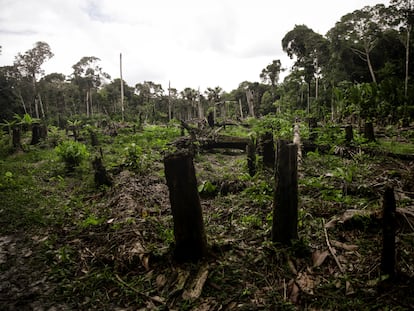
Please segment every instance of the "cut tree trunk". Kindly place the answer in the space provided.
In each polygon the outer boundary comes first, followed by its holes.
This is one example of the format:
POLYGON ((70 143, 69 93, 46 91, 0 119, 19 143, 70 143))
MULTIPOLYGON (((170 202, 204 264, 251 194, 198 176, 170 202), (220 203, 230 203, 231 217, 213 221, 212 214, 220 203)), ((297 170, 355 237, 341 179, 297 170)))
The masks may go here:
POLYGON ((256 146, 253 138, 251 138, 246 148, 247 154, 247 163, 249 174, 252 178, 256 173, 256 146))
POLYGON ((12 143, 13 149, 17 150, 21 150, 22 149, 21 140, 21 129, 18 127, 16 127, 12 129, 12 143))
POLYGON ((97 187, 104 186, 102 185, 110 186, 112 185, 112 181, 106 169, 103 164, 102 159, 101 157, 95 157, 95 158, 92 163, 94 170, 94 180, 97 187))
POLYGON ((197 188, 197 184, 192 156, 187 152, 179 152, 166 156, 164 160, 165 174, 168 187, 174 225, 174 231, 175 243, 174 256, 176 260, 181 262, 196 261, 205 256, 207 251, 207 241, 204 228, 201 205, 197 188))
POLYGON ((275 162, 275 152, 273 134, 272 132, 267 132, 261 136, 259 146, 259 151, 263 158, 263 164, 268 167, 272 167, 273 169, 275 162))
POLYGON ((32 134, 31 145, 35 145, 39 143, 41 139, 46 139, 47 135, 47 129, 46 125, 40 124, 33 124, 32 127, 32 134))
POLYGON ((369 141, 375 141, 374 129, 373 124, 372 122, 365 122, 364 129, 364 137, 369 141))
POLYGON ((396 253, 396 245, 395 241, 396 233, 396 204, 395 200, 394 191, 391 187, 386 187, 383 198, 383 243, 381 265, 381 269, 382 273, 391 277, 395 277, 396 253))
POLYGON ((272 241, 281 243, 285 245, 291 245, 291 241, 298 238, 297 226, 298 218, 298 192, 297 157, 297 145, 288 143, 287 141, 279 140, 277 146, 277 151, 275 173, 275 189, 273 205, 272 241))
POLYGON ((353 129, 352 125, 347 125, 345 128, 345 141, 348 145, 349 144, 353 141, 354 136, 353 133, 353 129))
POLYGON ((250 139, 241 137, 229 136, 224 135, 220 135, 214 139, 204 139, 200 138, 199 140, 200 144, 200 148, 205 149, 224 148, 231 149, 235 149, 246 150, 247 145, 250 143, 250 139))

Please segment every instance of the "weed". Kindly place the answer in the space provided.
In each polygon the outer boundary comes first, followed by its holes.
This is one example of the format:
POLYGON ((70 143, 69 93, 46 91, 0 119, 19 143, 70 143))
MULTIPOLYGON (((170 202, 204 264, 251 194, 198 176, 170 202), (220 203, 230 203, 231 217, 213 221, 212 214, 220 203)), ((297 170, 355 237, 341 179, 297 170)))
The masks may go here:
POLYGON ((58 145, 55 149, 57 154, 62 160, 65 164, 68 171, 73 171, 75 167, 80 166, 81 162, 89 157, 89 153, 85 145, 76 141, 67 140, 58 145))

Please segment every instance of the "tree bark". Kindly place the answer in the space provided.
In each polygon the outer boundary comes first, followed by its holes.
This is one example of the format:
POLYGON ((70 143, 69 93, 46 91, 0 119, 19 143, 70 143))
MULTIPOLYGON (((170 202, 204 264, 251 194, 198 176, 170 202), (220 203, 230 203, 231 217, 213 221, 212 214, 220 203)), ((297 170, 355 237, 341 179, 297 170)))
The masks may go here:
POLYGON ((375 137, 373 123, 371 122, 365 122, 364 129, 364 137, 369 141, 375 141, 375 137))
POLYGON ((263 158, 263 164, 268 167, 272 167, 273 169, 275 162, 275 152, 273 134, 272 132, 266 132, 265 134, 261 136, 260 140, 259 149, 261 154, 263 158))
POLYGON ((353 141, 353 137, 354 138, 352 125, 347 125, 345 128, 345 141, 348 145, 349 144, 353 141))
POLYGON ((175 242, 174 257, 180 262, 197 261, 207 254, 207 241, 204 228, 201 205, 197 188, 197 184, 193 162, 191 154, 187 152, 179 152, 166 156, 164 160, 165 174, 169 191, 169 195, 173 217, 175 242))
POLYGON ((15 150, 19 150, 22 149, 21 140, 21 129, 18 127, 14 127, 12 130, 12 145, 15 150))
POLYGON ((287 141, 279 140, 277 146, 277 151, 275 173, 275 189, 273 205, 272 241, 281 243, 285 245, 290 245, 292 240, 298 239, 297 227, 298 211, 298 188, 297 165, 297 145, 288 143, 287 141))
POLYGON ((395 277, 396 253, 396 245, 395 241, 396 229, 396 204, 394 194, 394 190, 390 187, 386 187, 383 198, 383 243, 381 265, 381 269, 382 273, 391 277, 395 277))
POLYGON ((246 148, 247 154, 247 163, 249 174, 252 178, 256 173, 256 146, 253 138, 251 138, 246 148))

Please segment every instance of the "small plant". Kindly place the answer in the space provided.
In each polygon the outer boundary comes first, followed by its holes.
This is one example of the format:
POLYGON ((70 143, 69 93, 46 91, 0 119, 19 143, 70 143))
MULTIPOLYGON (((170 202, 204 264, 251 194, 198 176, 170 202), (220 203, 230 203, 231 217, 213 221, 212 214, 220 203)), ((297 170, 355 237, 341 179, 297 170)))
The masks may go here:
POLYGON ((58 155, 65 163, 68 170, 71 171, 76 167, 80 165, 82 161, 88 158, 89 154, 85 145, 76 141, 67 140, 59 144, 55 149, 58 155))
POLYGON ((142 148, 134 143, 130 143, 124 150, 124 165, 136 171, 141 173, 147 170, 149 165, 147 159, 147 155, 143 152, 142 148))
POLYGON ((198 186, 198 191, 200 194, 207 195, 215 195, 217 191, 217 186, 213 184, 209 181, 204 181, 203 183, 198 186))

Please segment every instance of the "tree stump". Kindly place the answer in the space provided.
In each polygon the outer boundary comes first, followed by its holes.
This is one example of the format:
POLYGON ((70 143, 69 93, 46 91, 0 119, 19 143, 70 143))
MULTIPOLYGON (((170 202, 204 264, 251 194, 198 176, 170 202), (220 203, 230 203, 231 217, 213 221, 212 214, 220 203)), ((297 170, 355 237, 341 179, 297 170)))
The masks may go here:
POLYGON ((369 142, 374 141, 375 141, 374 129, 373 124, 372 122, 365 122, 364 129, 364 136, 369 142))
POLYGON ((354 138, 352 125, 347 125, 345 128, 345 141, 348 145, 349 144, 353 141, 353 137, 354 138))
POLYGON ((207 242, 204 228, 201 205, 197 188, 197 184, 192 156, 189 152, 183 151, 166 156, 164 160, 165 174, 168 187, 174 225, 174 231, 175 243, 174 256, 176 260, 181 262, 196 261, 206 255, 207 249, 207 242))
POLYGON ((297 165, 297 144, 289 144, 287 141, 279 140, 277 146, 277 151, 275 173, 275 188, 273 206, 272 240, 272 242, 278 242, 286 245, 290 245, 291 241, 298 238, 297 228, 298 210, 298 188, 297 165))
POLYGON ((45 124, 38 124, 36 123, 32 125, 32 138, 31 145, 34 145, 40 142, 41 139, 45 140, 47 138, 48 130, 47 125, 45 124))
POLYGON ((316 141, 316 140, 318 136, 317 130, 316 130, 318 125, 317 123, 317 119, 313 117, 307 119, 308 123, 309 131, 309 140, 312 142, 316 141))
POLYGON ((21 138, 21 129, 18 127, 14 127, 12 130, 12 143, 13 149, 17 150, 21 150, 22 149, 21 138))
POLYGON ((391 277, 395 277, 396 253, 396 245, 395 241, 396 231, 396 204, 393 187, 386 187, 383 197, 383 244, 381 262, 381 270, 384 275, 388 275, 391 277))
POLYGON ((112 185, 112 181, 108 174, 108 173, 102 162, 102 158, 100 157, 95 157, 95 158, 92 162, 92 163, 94 170, 94 180, 97 187, 104 186, 102 185, 110 186, 112 185))
POLYGON ((214 115, 213 111, 210 111, 208 114, 207 119, 208 125, 212 128, 213 128, 215 124, 214 115))
POLYGON ((256 147, 255 142, 253 138, 252 137, 246 148, 247 156, 247 163, 249 174, 252 178, 256 173, 256 147))
POLYGON ((260 141, 260 150, 263 157, 263 163, 265 166, 273 168, 275 163, 275 152, 273 134, 272 132, 267 132, 261 136, 260 141))

